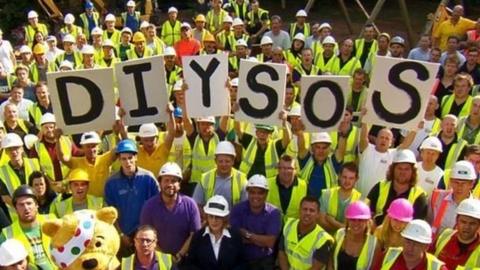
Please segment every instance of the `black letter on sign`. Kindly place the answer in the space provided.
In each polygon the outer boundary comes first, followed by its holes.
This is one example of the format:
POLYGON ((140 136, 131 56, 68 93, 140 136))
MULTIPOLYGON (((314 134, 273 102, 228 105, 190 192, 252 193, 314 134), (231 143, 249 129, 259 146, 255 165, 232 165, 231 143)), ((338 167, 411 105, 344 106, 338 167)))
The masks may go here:
POLYGON ((100 88, 92 81, 88 79, 80 77, 72 76, 65 76, 67 77, 57 78, 56 80, 56 84, 58 91, 59 99, 61 106, 63 117, 66 125, 70 125, 81 124, 89 122, 94 120, 101 114, 104 104, 104 99, 100 88), (68 93, 67 84, 72 84, 81 85, 89 93, 90 101, 90 108, 88 112, 82 115, 74 116, 72 113, 70 102, 68 97, 68 93))
POLYGON ((203 106, 209 108, 211 105, 211 98, 210 81, 210 77, 212 76, 216 69, 220 64, 220 62, 215 58, 213 58, 208 65, 206 70, 202 70, 204 69, 194 60, 190 62, 190 66, 200 77, 202 81, 202 98, 203 106))
POLYGON ((149 63, 136 64, 138 65, 127 66, 123 67, 123 71, 125 74, 129 74, 133 73, 136 92, 137 94, 138 105, 138 109, 132 110, 130 112, 131 117, 140 117, 150 115, 155 115, 158 113, 158 109, 155 107, 148 107, 145 92, 142 73, 146 72, 151 70, 151 64, 149 63))
POLYGON ((263 72, 267 73, 273 81, 279 81, 279 75, 274 68, 267 65, 257 65, 250 69, 246 77, 248 87, 254 92, 259 93, 263 93, 268 99, 267 105, 262 109, 258 109, 251 106, 247 98, 239 98, 239 105, 244 113, 252 117, 259 118, 264 118, 268 117, 274 113, 277 108, 279 98, 277 92, 273 88, 269 86, 264 84, 258 83, 256 79, 257 75, 263 72))
POLYGON ((324 80, 326 81, 319 81, 314 83, 308 88, 304 98, 303 103, 305 115, 310 122, 314 125, 320 128, 326 128, 334 126, 337 122, 341 120, 343 116, 343 109, 345 105, 345 99, 341 88, 336 82, 330 81, 324 80), (313 110, 314 106, 313 102, 316 94, 322 88, 326 88, 334 96, 336 104, 334 113, 330 118, 326 120, 322 120, 316 116, 313 110))
POLYGON ((372 96, 372 103, 374 110, 379 117, 385 121, 397 124, 401 124, 409 121, 416 117, 420 111, 421 105, 420 96, 416 88, 400 79, 400 74, 406 70, 414 70, 417 74, 417 78, 425 82, 429 77, 429 73, 425 66, 419 63, 413 62, 402 62, 393 66, 389 72, 388 78, 390 83, 406 93, 410 99, 410 107, 403 113, 393 113, 387 110, 383 105, 381 99, 381 93, 377 90, 375 90, 372 96))

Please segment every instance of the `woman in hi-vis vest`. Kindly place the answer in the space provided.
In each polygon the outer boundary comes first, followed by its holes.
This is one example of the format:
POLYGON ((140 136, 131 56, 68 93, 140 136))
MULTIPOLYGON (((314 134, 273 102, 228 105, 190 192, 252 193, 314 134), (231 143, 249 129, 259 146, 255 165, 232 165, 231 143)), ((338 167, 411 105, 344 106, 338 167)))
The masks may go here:
POLYGON ((400 198, 393 201, 387 211, 387 215, 381 225, 377 227, 374 233, 378 240, 381 247, 382 251, 386 251, 389 247, 400 247, 402 243, 402 237, 400 234, 402 231, 411 220, 413 220, 413 212, 414 212, 412 204, 408 200, 403 198, 400 198))

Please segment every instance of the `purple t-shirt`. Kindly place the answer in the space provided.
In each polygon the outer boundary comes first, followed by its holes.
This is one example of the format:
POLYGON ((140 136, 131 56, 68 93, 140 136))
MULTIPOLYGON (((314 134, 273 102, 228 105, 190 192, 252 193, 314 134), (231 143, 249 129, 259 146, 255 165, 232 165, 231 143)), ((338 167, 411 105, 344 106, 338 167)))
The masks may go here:
MULTIPOLYGON (((281 215, 278 209, 274 206, 272 204, 266 203, 264 210, 259 214, 255 214, 250 211, 249 200, 241 202, 234 206, 230 214, 230 222, 232 227, 238 229, 242 228, 252 233, 262 235, 273 235, 277 236, 280 234, 281 226, 281 215)), ((245 244, 246 259, 251 260, 261 258, 272 255, 274 250, 266 247, 261 247, 251 244, 245 244)))
POLYGON ((201 228, 200 214, 196 203, 189 197, 179 194, 177 198, 177 202, 175 206, 171 211, 167 209, 161 198, 160 194, 146 201, 142 209, 140 219, 140 224, 143 225, 147 224, 152 226, 158 231, 158 244, 161 251, 165 253, 169 253, 174 255, 178 253, 184 243, 191 233, 195 232, 201 228))

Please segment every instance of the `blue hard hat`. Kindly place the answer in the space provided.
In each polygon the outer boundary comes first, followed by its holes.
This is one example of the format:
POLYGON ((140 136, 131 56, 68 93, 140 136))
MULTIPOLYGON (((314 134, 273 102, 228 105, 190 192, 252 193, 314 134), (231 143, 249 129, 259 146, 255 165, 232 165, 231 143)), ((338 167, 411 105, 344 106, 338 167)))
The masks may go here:
POLYGON ((90 1, 86 1, 85 4, 85 9, 89 9, 94 7, 93 3, 90 1))
POLYGON ((173 112, 174 116, 174 117, 179 118, 183 117, 183 112, 181 108, 180 107, 176 107, 173 112))
POLYGON ((117 144, 116 151, 117 154, 124 153, 135 153, 135 155, 138 151, 136 145, 132 140, 128 139, 123 139, 125 140, 122 140, 117 144))

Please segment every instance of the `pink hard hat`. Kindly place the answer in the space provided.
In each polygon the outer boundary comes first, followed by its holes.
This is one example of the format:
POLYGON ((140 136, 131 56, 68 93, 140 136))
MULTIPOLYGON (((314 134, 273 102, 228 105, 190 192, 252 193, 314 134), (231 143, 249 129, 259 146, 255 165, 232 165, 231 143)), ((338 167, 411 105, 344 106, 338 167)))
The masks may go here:
POLYGON ((371 218, 371 213, 370 209, 368 205, 362 201, 356 201, 354 202, 349 204, 345 212, 345 217, 348 219, 354 219, 367 220, 371 218))
POLYGON ((409 222, 414 219, 413 218, 413 214, 414 210, 412 205, 408 200, 403 198, 400 198, 393 201, 392 202, 387 210, 388 216, 394 219, 404 222, 409 222))

